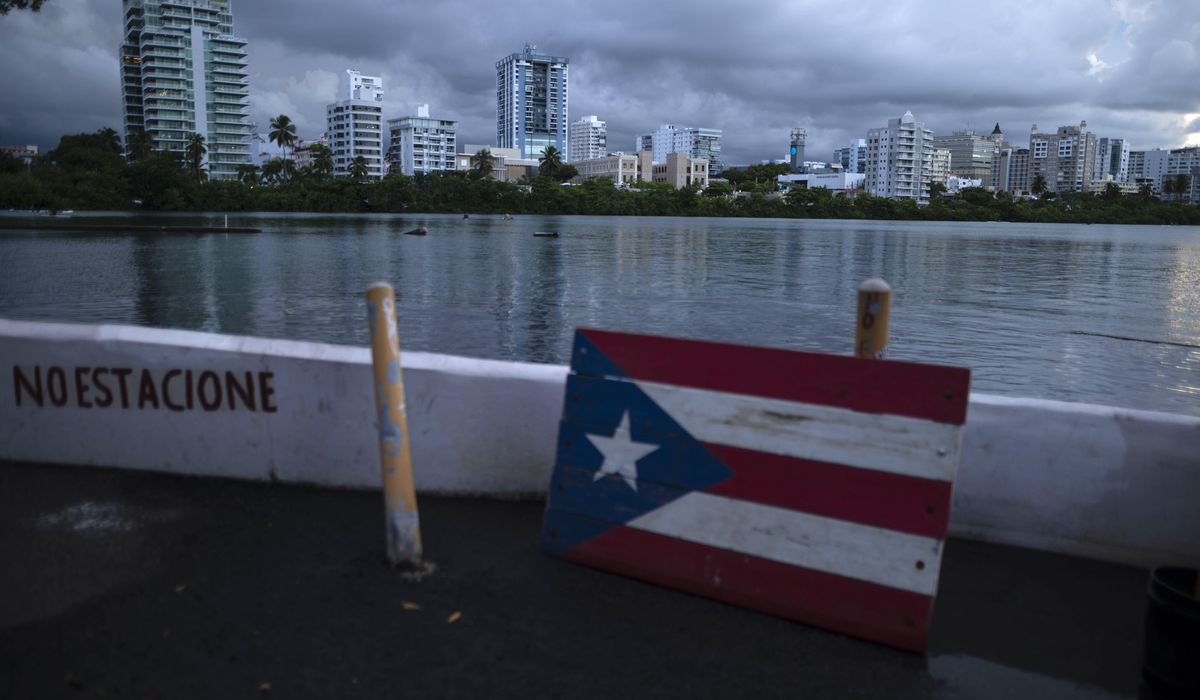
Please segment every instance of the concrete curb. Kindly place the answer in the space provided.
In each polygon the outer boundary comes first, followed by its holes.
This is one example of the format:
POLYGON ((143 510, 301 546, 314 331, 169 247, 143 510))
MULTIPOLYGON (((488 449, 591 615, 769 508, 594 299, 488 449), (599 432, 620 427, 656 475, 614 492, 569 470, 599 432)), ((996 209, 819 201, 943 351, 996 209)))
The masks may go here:
MULTIPOLYGON (((0 320, 0 459, 113 467, 355 488, 380 487, 368 348, 113 325, 81 325, 0 320)), ((1200 563, 1200 418, 1084 404, 972 394, 951 522, 952 534, 1139 565, 1200 563)), ((403 358, 416 484, 419 492, 513 497, 544 493, 550 479, 567 367, 405 352, 403 358)))

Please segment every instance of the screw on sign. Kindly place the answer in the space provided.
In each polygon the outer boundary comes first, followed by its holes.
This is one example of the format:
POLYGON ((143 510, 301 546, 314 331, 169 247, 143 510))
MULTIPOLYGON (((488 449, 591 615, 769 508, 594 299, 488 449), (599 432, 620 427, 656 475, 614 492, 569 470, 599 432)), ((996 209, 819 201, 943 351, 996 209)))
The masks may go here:
POLYGON ((855 357, 865 358, 882 359, 886 356, 888 337, 891 292, 891 288, 885 280, 873 278, 864 281, 858 286, 856 335, 855 342, 855 357))

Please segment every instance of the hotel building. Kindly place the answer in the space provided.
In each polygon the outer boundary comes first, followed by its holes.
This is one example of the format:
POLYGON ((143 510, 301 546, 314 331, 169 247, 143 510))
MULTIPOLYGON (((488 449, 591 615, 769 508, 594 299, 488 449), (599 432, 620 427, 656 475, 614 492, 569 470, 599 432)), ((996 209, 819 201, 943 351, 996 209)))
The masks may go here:
POLYGON ((1088 131, 1086 121, 1082 121, 1079 126, 1061 126, 1053 133, 1038 132, 1036 124, 1031 128, 1029 145, 1030 155, 1029 183, 1031 187, 1039 175, 1044 179, 1047 191, 1058 193, 1090 191, 1096 153, 1096 136, 1088 131))
POLYGON ((934 137, 933 144, 936 148, 944 148, 950 150, 950 172, 960 177, 981 180, 986 188, 993 187, 993 163, 999 151, 999 144, 991 137, 978 134, 970 130, 954 132, 950 135, 934 137))
POLYGON ((533 46, 527 44, 522 52, 509 55, 496 63, 497 108, 496 121, 497 145, 501 148, 516 148, 523 159, 538 159, 547 146, 553 146, 566 158, 568 142, 568 58, 541 53, 533 46))
POLYGON ((385 175, 382 124, 382 102, 384 93, 381 78, 363 75, 359 70, 348 69, 339 76, 339 101, 327 105, 327 134, 334 161, 334 176, 350 176, 350 168, 358 156, 362 156, 366 164, 367 179, 380 179, 385 175))
POLYGON ((668 153, 681 153, 694 160, 705 160, 708 164, 710 176, 718 176, 722 168, 720 159, 721 149, 722 129, 684 127, 668 124, 660 125, 653 133, 638 137, 636 145, 637 152, 652 151, 653 163, 665 163, 668 153))
POLYGON ((567 160, 573 163, 580 161, 603 158, 607 155, 607 135, 606 122, 600 121, 596 115, 588 115, 572 123, 570 127, 570 143, 567 160))
POLYGON ((442 171, 453 171, 457 169, 455 161, 457 121, 430 118, 428 104, 418 104, 415 115, 388 120, 389 138, 387 157, 390 172, 414 175, 442 171))
POLYGON ((897 199, 912 199, 921 204, 927 204, 929 200, 929 185, 934 165, 934 153, 932 132, 921 123, 916 121, 910 110, 901 117, 889 120, 887 127, 869 130, 867 140, 866 175, 865 187, 869 194, 897 199))
POLYGON ((123 0, 124 38, 120 51, 125 137, 127 145, 136 133, 144 131, 150 135, 152 149, 183 154, 193 133, 203 135, 207 149, 204 167, 212 179, 235 179, 238 166, 251 163, 247 116, 248 102, 246 39, 234 35, 230 0, 123 0))

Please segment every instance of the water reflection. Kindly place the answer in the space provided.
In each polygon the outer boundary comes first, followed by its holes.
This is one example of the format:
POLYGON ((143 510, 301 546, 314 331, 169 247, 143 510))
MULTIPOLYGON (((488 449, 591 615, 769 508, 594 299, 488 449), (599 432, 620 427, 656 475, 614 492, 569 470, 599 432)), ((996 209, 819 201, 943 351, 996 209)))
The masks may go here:
MULTIPOLYGON (((90 322, 105 321, 356 344, 367 342, 362 295, 368 285, 382 279, 396 286, 404 348, 539 362, 565 362, 574 327, 591 326, 834 352, 851 348, 854 290, 861 279, 883 275, 895 288, 892 356, 972 366, 975 390, 1200 414, 1195 398, 1200 388, 1200 341, 1200 230, 1192 228, 840 221, 724 220, 618 217, 494 217, 264 214, 230 218, 230 223, 261 226, 263 234, 190 236, 60 235, 17 231, 0 236, 0 316, 90 322), (1081 335, 1078 331, 1182 343, 1174 346, 1081 335), (533 238, 536 230, 560 230, 559 239, 533 238), (430 229, 427 237, 401 235, 417 225, 430 229)), ((221 218, 158 216, 156 221, 219 223, 221 218)))
POLYGON ((207 288, 212 279, 200 247, 208 244, 212 237, 180 236, 167 239, 138 236, 134 241, 131 259, 136 286, 136 321, 138 325, 206 330, 211 330, 209 309, 210 295, 207 288))

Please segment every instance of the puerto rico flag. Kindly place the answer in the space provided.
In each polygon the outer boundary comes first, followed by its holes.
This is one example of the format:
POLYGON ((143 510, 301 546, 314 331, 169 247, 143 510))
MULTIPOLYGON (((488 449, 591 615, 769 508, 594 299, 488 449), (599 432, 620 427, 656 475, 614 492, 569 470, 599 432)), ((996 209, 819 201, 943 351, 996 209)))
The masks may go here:
POLYGON ((969 390, 967 369, 579 329, 576 335, 543 534, 543 550, 558 557, 910 650, 924 650, 936 589, 969 390))

